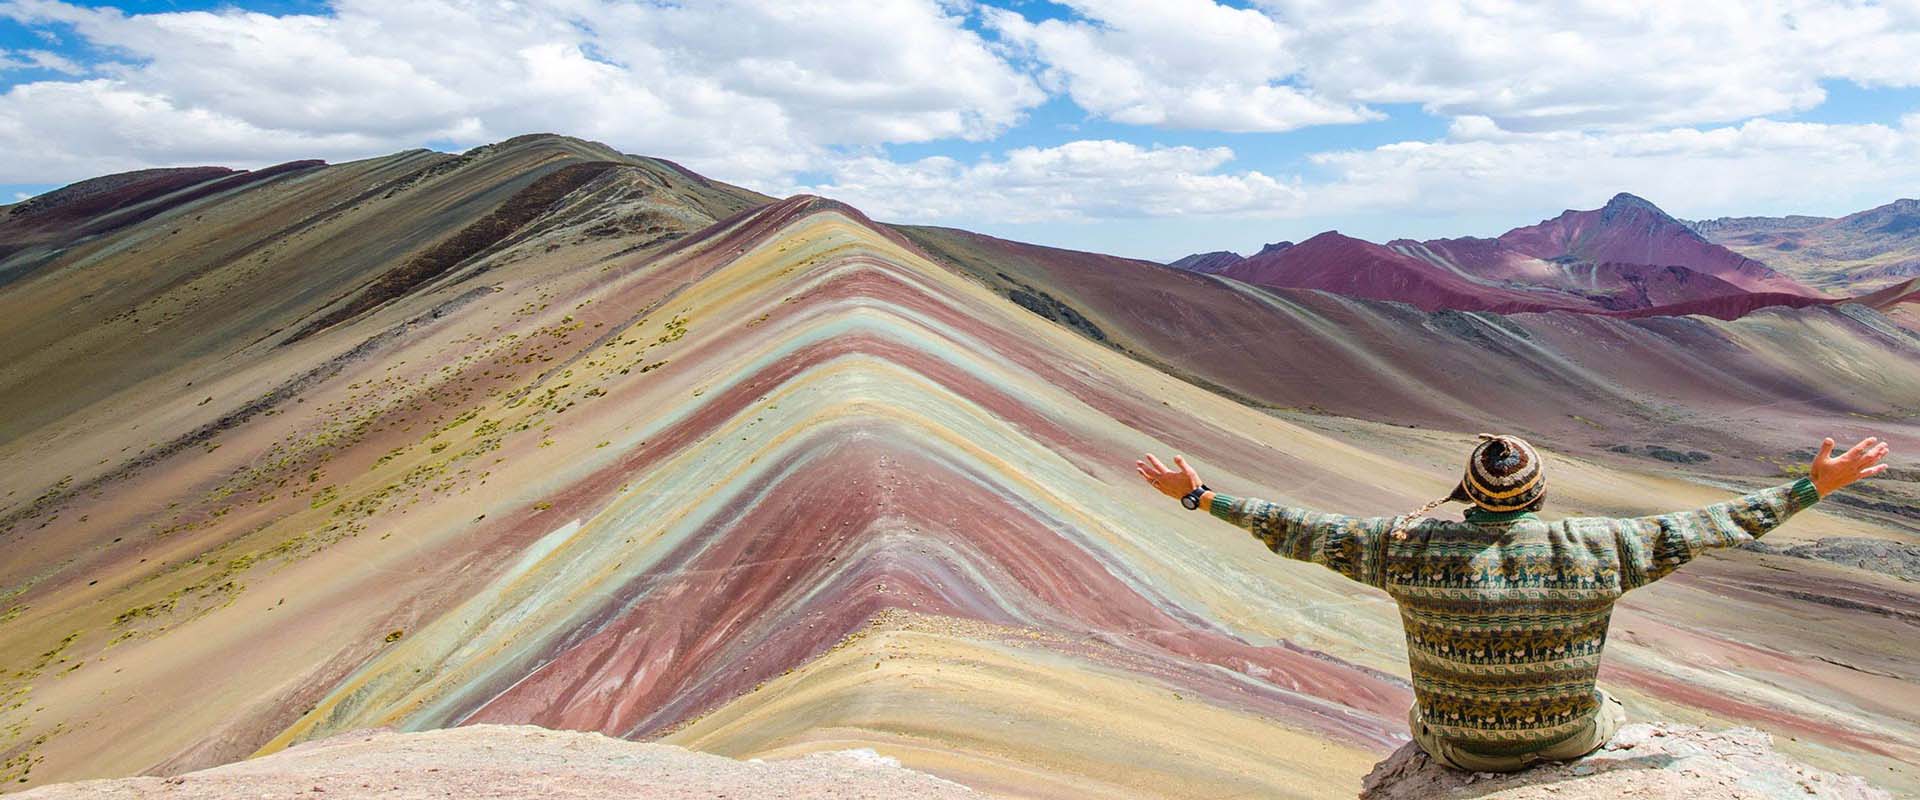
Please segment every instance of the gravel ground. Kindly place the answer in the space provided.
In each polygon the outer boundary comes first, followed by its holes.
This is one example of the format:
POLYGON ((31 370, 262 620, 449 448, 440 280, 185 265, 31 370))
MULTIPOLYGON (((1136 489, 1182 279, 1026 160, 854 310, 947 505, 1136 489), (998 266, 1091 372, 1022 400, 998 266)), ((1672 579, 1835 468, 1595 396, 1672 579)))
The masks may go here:
POLYGON ((1890 795, 1857 777, 1832 774, 1789 760, 1772 749, 1770 735, 1748 727, 1711 731, 1691 726, 1663 723, 1626 725, 1598 752, 1585 758, 1507 775, 1462 772, 1437 764, 1411 742, 1379 764, 1365 780, 1362 800, 1442 800, 1454 798, 1487 798, 1491 800, 1770 800, 1892 800, 1890 795))
POLYGON ((234 798, 380 798, 387 800, 462 798, 642 798, 666 800, 772 798, 858 800, 868 798, 936 799, 981 797, 964 786, 901 767, 891 759, 867 750, 821 753, 779 762, 742 761, 667 745, 632 742, 589 732, 559 731, 532 726, 479 725, 411 734, 385 730, 358 731, 300 745, 278 754, 171 777, 140 777, 49 785, 16 796, 25 800, 152 798, 163 800, 226 800, 234 798))

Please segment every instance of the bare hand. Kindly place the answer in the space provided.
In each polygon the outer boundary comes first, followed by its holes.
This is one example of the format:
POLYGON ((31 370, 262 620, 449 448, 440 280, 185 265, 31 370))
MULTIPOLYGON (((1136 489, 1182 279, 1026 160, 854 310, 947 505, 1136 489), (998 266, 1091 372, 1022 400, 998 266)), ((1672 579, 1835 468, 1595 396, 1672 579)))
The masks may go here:
POLYGON ((1195 470, 1178 455, 1174 456, 1175 468, 1170 469, 1151 454, 1147 454, 1144 459, 1136 461, 1137 469, 1147 481, 1162 493, 1174 498, 1180 498, 1199 487, 1202 483, 1195 470))
POLYGON ((1814 458, 1810 467, 1809 476, 1819 494, 1823 497, 1859 479, 1875 475, 1886 470, 1888 465, 1876 463, 1890 452, 1889 444, 1869 436, 1838 456, 1831 456, 1835 443, 1832 438, 1824 439, 1818 454, 1814 458))

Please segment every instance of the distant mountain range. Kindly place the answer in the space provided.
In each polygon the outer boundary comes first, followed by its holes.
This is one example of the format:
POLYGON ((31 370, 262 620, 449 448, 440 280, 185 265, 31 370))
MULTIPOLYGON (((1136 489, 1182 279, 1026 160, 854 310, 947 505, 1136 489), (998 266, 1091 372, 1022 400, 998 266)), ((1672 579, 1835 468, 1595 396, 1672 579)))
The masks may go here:
POLYGON ((1839 218, 1807 216, 1767 217, 1727 217, 1685 223, 1705 239, 1795 275, 1808 284, 1833 291, 1857 291, 1887 285, 1920 275, 1920 199, 1904 199, 1839 218))
POLYGON ((1316 289, 1356 297, 1409 303, 1423 309, 1513 312, 1564 310, 1620 316, 1652 316, 1696 313, 1731 319, 1761 307, 1819 305, 1893 284, 1920 271, 1920 216, 1912 213, 1913 200, 1838 220, 1804 217, 1775 220, 1760 218, 1690 223, 1672 217, 1645 199, 1621 192, 1599 209, 1566 211, 1556 217, 1491 238, 1467 237, 1421 241, 1399 239, 1380 245, 1329 231, 1293 247, 1283 242, 1246 258, 1227 251, 1196 254, 1174 261, 1170 266, 1277 288, 1316 289), (1872 264, 1867 269, 1814 268, 1829 262, 1809 255, 1782 272, 1756 257, 1768 246, 1792 248, 1797 241, 1817 241, 1827 253, 1847 252, 1872 264), (1744 246, 1740 251, 1714 241, 1710 235, 1744 246), (1886 253, 1907 253, 1908 259, 1888 258, 1886 253))

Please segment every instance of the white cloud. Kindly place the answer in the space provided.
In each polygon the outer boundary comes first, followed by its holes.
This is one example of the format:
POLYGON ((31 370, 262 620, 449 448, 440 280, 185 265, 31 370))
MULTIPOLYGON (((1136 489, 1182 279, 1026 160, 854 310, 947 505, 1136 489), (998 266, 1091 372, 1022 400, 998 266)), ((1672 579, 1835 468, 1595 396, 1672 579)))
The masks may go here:
POLYGON ((1753 120, 1737 126, 1640 131, 1527 133, 1506 131, 1484 118, 1461 118, 1446 138, 1316 154, 1311 159, 1324 176, 1316 180, 1232 170, 1229 148, 1145 147, 1118 141, 1078 141, 1051 148, 1019 148, 969 165, 944 157, 901 163, 870 157, 842 161, 819 185, 790 187, 843 200, 887 221, 1016 223, 1164 217, 1319 218, 1342 215, 1410 214, 1451 216, 1512 214, 1516 225, 1532 220, 1518 211, 1597 206, 1619 190, 1642 194, 1678 216, 1707 216, 1769 209, 1862 208, 1910 193, 1920 182, 1920 114, 1911 114, 1898 125, 1831 125, 1753 120))
POLYGON ((1208 0, 1064 0, 1081 18, 1035 22, 1006 9, 983 9, 983 17, 990 28, 1044 66, 1043 77, 1051 88, 1067 93, 1081 108, 1122 123, 1231 131, 1284 131, 1313 125, 1361 122, 1381 116, 1355 104, 1330 101, 1285 81, 1301 66, 1293 56, 1293 31, 1258 11, 1224 6, 1208 0))
POLYGON ((1754 119, 1739 125, 1704 128, 1679 127, 1647 131, 1513 133, 1472 118, 1457 123, 1449 136, 1434 142, 1405 142, 1372 149, 1319 153, 1312 159, 1331 174, 1330 180, 1305 187, 1317 209, 1344 211, 1416 210, 1423 213, 1460 213, 1519 208, 1591 207, 1622 190, 1642 194, 1677 215, 1714 215, 1746 209, 1847 207, 1848 203, 1878 203, 1911 193, 1920 182, 1920 114, 1910 114, 1897 125, 1796 123, 1754 119))
POLYGON ((0 1, 0 16, 33 25, 66 25, 87 42, 125 60, 95 65, 96 79, 19 84, 0 100, 0 181, 63 180, 139 165, 211 160, 245 166, 294 157, 348 158, 389 152, 440 139, 464 146, 547 129, 604 140, 625 150, 671 157, 723 180, 765 180, 808 167, 838 147, 995 136, 1044 99, 1044 93, 937 0, 873 0, 851 14, 824 4, 724 1, 663 5, 597 0, 537 0, 522 4, 450 1, 409 3, 338 0, 330 16, 258 14, 238 11, 132 14, 40 0, 0 1))
POLYGON ((347 132, 312 133, 260 127, 240 117, 180 105, 167 96, 134 90, 108 78, 74 82, 39 82, 19 85, 0 97, 0 177, 0 182, 56 182, 157 165, 207 164, 230 165, 241 159, 258 164, 330 155, 362 155, 404 149, 381 137, 347 132))
MULTIPOLYGON (((883 219, 969 223, 1194 217, 1321 218, 1342 214, 1497 213, 1598 203, 1618 190, 1636 191, 1683 215, 1779 207, 1836 208, 1822 198, 1889 199, 1920 185, 1920 116, 1882 125, 1833 125, 1771 120, 1822 102, 1821 80, 1852 80, 1868 86, 1920 86, 1920 1, 1862 5, 1831 0, 1788 0, 1755 12, 1717 2, 1401 3, 1384 0, 1258 0, 1254 10, 1203 0, 1064 0, 1072 18, 1042 21, 966 0, 777 3, 723 0, 671 4, 592 0, 336 0, 329 15, 272 15, 234 11, 133 14, 45 0, 0 0, 0 16, 92 46, 112 60, 81 66, 43 49, 0 53, 0 69, 46 68, 69 77, 20 84, 0 94, 0 182, 47 183, 169 163, 252 166, 297 158, 353 159, 447 140, 458 148, 542 129, 597 139, 627 151, 667 156, 721 180, 840 197, 883 219), (1046 99, 1045 87, 1106 120, 1167 128, 1266 132, 1376 118, 1382 103, 1418 103, 1451 121, 1439 139, 1319 153, 1304 177, 1238 169, 1228 147, 1171 147, 1091 138, 967 159, 888 160, 880 145, 960 139, 991 142, 1046 99), (988 35, 967 29, 970 14, 988 35)), ((1233 141, 1243 152, 1285 139, 1246 136, 1233 141)), ((1077 128, 1057 120, 1041 137, 1077 128)))
POLYGON ((1846 79, 1869 85, 1920 86, 1920 3, 1872 5, 1834 0, 1791 0, 1759 6, 1739 0, 1503 2, 1451 4, 1371 0, 1263 0, 1264 7, 1295 29, 1304 82, 1327 95, 1358 102, 1414 102, 1439 115, 1486 115, 1509 129, 1564 129, 1588 126, 1650 127, 1730 121, 1807 109, 1824 101, 1821 79, 1846 79))
POLYGON ((984 158, 970 165, 943 156, 902 163, 875 157, 854 158, 837 164, 824 185, 792 187, 794 191, 817 193, 847 202, 876 218, 895 221, 947 221, 963 219, 1002 222, 1077 221, 1100 219, 1202 215, 1270 214, 1295 207, 1302 197, 1298 187, 1255 171, 1225 173, 1217 170, 1234 157, 1229 148, 1145 147, 1122 141, 1080 140, 1049 148, 1017 148, 998 158, 984 158))
POLYGON ((1866 86, 1920 86, 1920 3, 1907 0, 1878 4, 1831 0, 1785 0, 1760 6, 1738 0, 1561 0, 1557 2, 1427 2, 1423 0, 1257 0, 1259 9, 1243 9, 1207 0, 1055 0, 1075 13, 1073 19, 1033 21, 1011 10, 988 10, 984 19, 1001 37, 1043 64, 1043 76, 1088 111, 1120 122, 1233 131, 1274 131, 1370 118, 1369 104, 1416 103, 1441 116, 1484 115, 1512 131, 1713 124, 1805 110, 1825 100, 1821 80, 1850 80, 1866 86))
POLYGON ((68 58, 47 50, 34 50, 14 51, 0 50, 0 72, 25 69, 43 69, 68 75, 82 75, 86 73, 86 68, 68 58))

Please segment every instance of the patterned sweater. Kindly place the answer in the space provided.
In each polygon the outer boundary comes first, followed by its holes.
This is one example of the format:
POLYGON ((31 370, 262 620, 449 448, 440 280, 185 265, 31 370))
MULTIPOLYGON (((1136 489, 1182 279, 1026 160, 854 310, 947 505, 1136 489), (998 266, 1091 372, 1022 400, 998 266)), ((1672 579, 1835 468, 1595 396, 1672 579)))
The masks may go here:
POLYGON ((1255 499, 1214 494, 1210 513, 1246 529, 1278 555, 1323 565, 1357 581, 1386 590, 1398 603, 1403 621, 1417 707, 1422 720, 1439 735, 1470 751, 1487 755, 1511 755, 1545 748, 1579 732, 1598 706, 1594 686, 1613 604, 1624 592, 1659 579, 1706 550, 1754 540, 1819 499, 1811 481, 1805 478, 1693 511, 1624 519, 1578 518, 1547 522, 1528 512, 1493 513, 1470 507, 1464 521, 1422 520, 1397 541, 1388 534, 1394 517, 1362 518, 1315 512, 1255 499))

